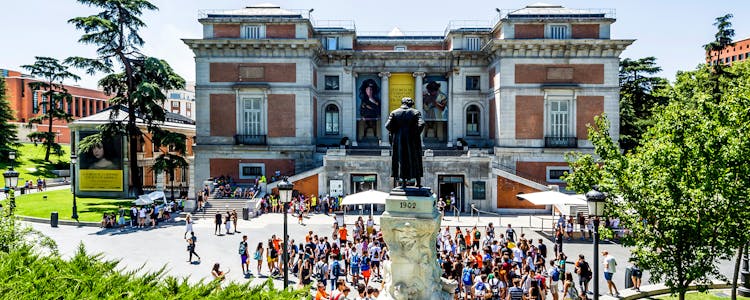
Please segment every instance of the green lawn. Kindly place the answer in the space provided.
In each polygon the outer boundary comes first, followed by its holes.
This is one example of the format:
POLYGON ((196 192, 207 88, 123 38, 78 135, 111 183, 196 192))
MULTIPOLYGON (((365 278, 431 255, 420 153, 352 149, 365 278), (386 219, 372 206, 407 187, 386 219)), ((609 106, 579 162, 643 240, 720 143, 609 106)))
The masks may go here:
MULTIPOLYGON (((68 189, 45 192, 28 194, 16 197, 16 215, 44 218, 49 218, 52 211, 58 211, 60 220, 71 220, 72 208, 72 193, 68 189), (42 199, 46 194, 47 200, 42 199)), ((119 204, 124 208, 129 208, 132 203, 132 200, 98 198, 85 198, 77 197, 77 205, 79 217, 79 221, 101 222, 103 212, 104 213, 116 212, 119 204)))
MULTIPOLYGON (((687 293, 685 299, 688 300, 726 300, 730 299, 731 290, 714 290, 712 291, 708 291, 708 293, 692 292, 687 293)), ((672 296, 666 295, 668 296, 660 296, 653 299, 675 300, 679 298, 676 296, 672 296)), ((743 297, 738 295, 737 300, 750 300, 748 297, 743 297)))
MULTIPOLYGON (((16 151, 16 159, 14 165, 14 169, 20 173, 19 182, 23 180, 36 180, 36 178, 53 178, 57 177, 51 171, 61 169, 69 170, 70 152, 70 145, 62 145, 64 153, 60 156, 55 155, 54 153, 50 155, 50 162, 45 162, 44 159, 46 148, 41 144, 35 145, 32 143, 23 143, 16 151)), ((0 170, 5 170, 9 168, 11 164, 0 163, 0 170)))

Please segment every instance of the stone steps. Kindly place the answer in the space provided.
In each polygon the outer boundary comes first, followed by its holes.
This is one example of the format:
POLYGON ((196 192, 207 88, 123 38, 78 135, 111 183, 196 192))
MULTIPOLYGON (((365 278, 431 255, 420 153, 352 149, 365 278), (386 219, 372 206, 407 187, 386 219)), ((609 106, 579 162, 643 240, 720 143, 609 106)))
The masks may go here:
POLYGON ((246 203, 249 199, 209 199, 209 201, 204 203, 204 209, 193 213, 193 217, 204 218, 214 218, 215 214, 219 212, 225 215, 227 211, 236 210, 239 218, 242 218, 242 209, 246 207, 246 203))

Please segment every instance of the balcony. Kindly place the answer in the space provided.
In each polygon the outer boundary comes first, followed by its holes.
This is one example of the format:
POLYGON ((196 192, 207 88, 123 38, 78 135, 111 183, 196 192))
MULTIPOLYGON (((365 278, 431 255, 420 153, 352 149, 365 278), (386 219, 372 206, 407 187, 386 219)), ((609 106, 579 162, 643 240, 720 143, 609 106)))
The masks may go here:
POLYGON ((266 145, 266 135, 235 135, 234 137, 235 141, 235 145, 266 145))
POLYGON ((577 148, 577 137, 545 137, 544 139, 546 148, 577 148))

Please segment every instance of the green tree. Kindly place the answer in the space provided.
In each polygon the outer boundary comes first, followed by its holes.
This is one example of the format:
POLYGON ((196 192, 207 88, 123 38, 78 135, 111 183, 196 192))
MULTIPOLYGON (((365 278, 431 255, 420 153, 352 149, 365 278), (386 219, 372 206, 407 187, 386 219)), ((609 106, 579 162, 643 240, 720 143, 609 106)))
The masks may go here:
POLYGON ((91 147, 96 140, 101 140, 101 135, 120 136, 128 136, 130 180, 135 194, 142 194, 142 183, 138 171, 137 142, 142 138, 144 133, 138 126, 138 122, 144 122, 148 131, 156 130, 159 124, 165 120, 166 113, 161 105, 167 97, 161 91, 184 88, 184 79, 175 73, 166 61, 143 55, 140 50, 144 43, 138 31, 147 25, 139 18, 147 10, 157 10, 156 6, 145 0, 77 0, 81 3, 101 9, 100 13, 88 16, 70 19, 69 22, 85 32, 78 42, 97 46, 97 58, 72 57, 65 60, 77 67, 85 68, 90 75, 99 72, 109 73, 98 83, 111 95, 115 95, 109 102, 124 108, 127 114, 123 121, 117 121, 118 109, 112 110, 112 121, 100 127, 100 134, 87 137, 81 144, 80 151, 86 151, 86 147, 91 147), (121 72, 114 73, 116 62, 121 72))
POLYGON ((629 151, 635 148, 640 142, 641 138, 647 127, 653 124, 651 117, 653 110, 666 104, 667 98, 658 92, 668 86, 668 81, 664 78, 653 76, 662 70, 656 63, 656 57, 646 57, 635 60, 625 59, 620 61, 619 75, 620 93, 620 147, 625 151, 629 151))
MULTIPOLYGON (((712 62, 720 57, 723 50, 728 46, 734 45, 732 40, 735 34, 734 29, 731 28, 732 24, 729 20, 734 16, 731 14, 727 14, 716 18, 713 25, 717 27, 717 31, 714 36, 714 40, 703 46, 706 53, 706 57, 710 63, 712 62)), ((717 63, 712 65, 720 71, 723 65, 720 61, 717 63)))
POLYGON ((6 94, 5 81, 4 77, 0 76, 0 162, 9 162, 9 158, 8 155, 10 151, 14 151, 15 147, 19 145, 17 141, 17 125, 10 123, 15 120, 14 112, 11 107, 9 102, 7 101, 6 94))
POLYGON ((31 73, 33 76, 41 78, 44 81, 32 81, 27 84, 33 92, 42 91, 42 101, 37 104, 42 108, 43 113, 35 117, 29 119, 28 125, 30 128, 34 124, 42 124, 47 123, 47 130, 32 132, 27 136, 34 141, 41 140, 46 148, 45 157, 45 161, 49 162, 50 153, 61 155, 62 149, 59 143, 56 142, 57 133, 53 131, 53 124, 54 120, 71 121, 73 116, 64 110, 64 105, 66 102, 70 105, 72 98, 63 84, 64 80, 72 79, 78 81, 80 77, 68 71, 68 67, 60 63, 57 59, 49 57, 41 57, 37 56, 34 65, 23 65, 22 67, 31 73))
POLYGON ((155 174, 162 174, 165 172, 169 175, 169 179, 171 183, 171 197, 174 202, 174 174, 176 169, 183 169, 190 166, 184 157, 186 150, 186 136, 179 133, 163 131, 153 131, 152 141, 156 147, 167 146, 167 151, 163 151, 154 161, 154 164, 151 169, 153 170, 155 174))

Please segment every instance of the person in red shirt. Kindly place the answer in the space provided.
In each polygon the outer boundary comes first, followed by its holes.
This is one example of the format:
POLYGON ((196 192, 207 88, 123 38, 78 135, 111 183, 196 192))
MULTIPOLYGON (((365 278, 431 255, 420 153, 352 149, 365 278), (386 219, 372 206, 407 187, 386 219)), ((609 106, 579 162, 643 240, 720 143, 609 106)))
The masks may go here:
POLYGON ((321 284, 323 283, 318 283, 317 288, 317 292, 315 298, 315 300, 328 300, 330 296, 325 290, 325 285, 321 284))
POLYGON ((348 233, 346 228, 346 224, 343 225, 343 226, 338 229, 338 233, 340 242, 340 245, 346 245, 347 241, 347 235, 348 233))

